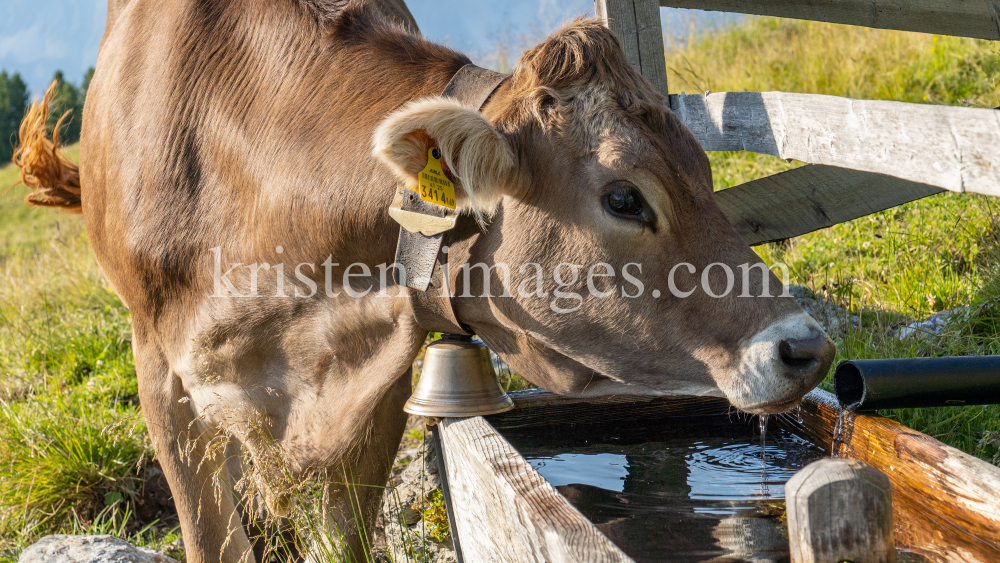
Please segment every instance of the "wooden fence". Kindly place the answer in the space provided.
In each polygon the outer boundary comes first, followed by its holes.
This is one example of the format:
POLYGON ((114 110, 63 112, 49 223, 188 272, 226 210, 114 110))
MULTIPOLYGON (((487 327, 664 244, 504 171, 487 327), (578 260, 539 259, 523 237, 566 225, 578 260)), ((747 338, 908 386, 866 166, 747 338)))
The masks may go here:
POLYGON ((994 0, 825 0, 821 1, 795 0, 659 0, 660 6, 774 16, 889 29, 997 40, 1000 36, 1000 1, 994 0))
MULTIPOLYGON (((747 150, 822 166, 805 166, 716 193, 717 200, 749 245, 792 237, 899 205, 945 190, 1000 195, 1000 110, 852 99, 822 95, 776 92, 728 92, 669 96, 669 106, 689 128, 707 151, 747 150)), ((668 94, 659 8, 663 6, 755 14, 1000 40, 1000 0, 767 0, 596 0, 596 14, 620 38, 630 63, 661 93, 668 94)))

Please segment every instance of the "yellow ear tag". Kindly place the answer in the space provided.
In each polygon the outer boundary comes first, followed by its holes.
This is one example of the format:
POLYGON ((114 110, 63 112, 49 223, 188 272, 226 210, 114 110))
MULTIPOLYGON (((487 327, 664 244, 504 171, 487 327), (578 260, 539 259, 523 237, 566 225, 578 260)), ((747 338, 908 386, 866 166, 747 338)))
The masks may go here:
POLYGON ((428 163, 418 176, 418 189, 416 189, 422 200, 452 209, 456 209, 456 194, 454 184, 448 179, 443 170, 440 159, 440 150, 432 146, 428 151, 428 163))

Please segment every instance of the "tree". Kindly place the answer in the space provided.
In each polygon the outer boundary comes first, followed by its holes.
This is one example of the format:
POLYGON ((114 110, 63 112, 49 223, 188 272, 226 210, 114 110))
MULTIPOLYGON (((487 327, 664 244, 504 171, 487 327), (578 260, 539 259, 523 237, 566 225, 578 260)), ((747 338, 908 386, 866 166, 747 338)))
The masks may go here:
POLYGON ((95 72, 95 67, 90 67, 85 73, 83 82, 81 87, 81 91, 83 96, 83 100, 85 100, 91 82, 95 72))
POLYGON ((10 76, 5 71, 0 71, 0 164, 11 160, 13 153, 13 147, 18 143, 18 131, 21 120, 27 107, 28 99, 28 91, 26 85, 17 72, 10 76))
POLYGON ((65 80, 62 71, 56 71, 53 79, 56 83, 56 89, 50 109, 49 121, 48 125, 51 130, 66 112, 70 112, 63 121, 59 131, 60 144, 69 144, 77 142, 80 137, 84 96, 80 88, 65 80))
MULTIPOLYGON (((18 131, 28 105, 29 97, 27 86, 18 73, 10 75, 5 71, 0 71, 0 165, 11 160, 13 153, 13 149, 19 142, 18 131)), ((48 125, 51 130, 66 111, 71 111, 60 128, 60 144, 76 143, 79 139, 82 120, 82 112, 87 90, 94 73, 92 66, 84 75, 82 86, 78 87, 65 81, 62 71, 55 72, 54 79, 57 83, 56 91, 50 113, 48 125)))

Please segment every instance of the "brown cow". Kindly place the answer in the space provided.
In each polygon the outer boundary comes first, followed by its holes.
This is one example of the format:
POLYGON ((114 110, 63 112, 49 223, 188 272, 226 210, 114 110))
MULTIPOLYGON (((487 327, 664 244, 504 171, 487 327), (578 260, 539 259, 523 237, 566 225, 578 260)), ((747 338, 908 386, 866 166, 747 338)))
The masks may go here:
MULTIPOLYGON (((436 146, 457 186, 461 217, 451 262, 484 265, 464 272, 472 296, 454 300, 456 316, 532 383, 568 395, 721 395, 749 413, 779 412, 796 404, 826 373, 833 355, 833 344, 790 297, 758 298, 765 279, 776 289, 780 283, 769 271, 720 299, 709 296, 727 285, 724 267, 761 264, 715 205, 708 159, 688 130, 664 106, 664 100, 629 66, 614 35, 593 20, 572 22, 526 53, 481 112, 438 95, 468 58, 404 30, 377 8, 358 1, 341 10, 320 0, 111 0, 107 25, 84 113, 79 190, 57 183, 69 173, 43 174, 49 160, 30 146, 19 156, 25 168, 56 183, 41 186, 34 200, 83 210, 89 237, 105 275, 131 312, 140 397, 148 426, 180 516, 189 562, 236 561, 252 549, 231 494, 216 499, 211 475, 217 471, 230 486, 242 469, 209 446, 220 424, 243 438, 259 465, 268 466, 261 433, 276 437, 285 466, 295 475, 329 467, 362 484, 383 485, 406 419, 400 408, 410 393, 409 368, 428 332, 414 321, 411 293, 377 287, 394 255, 399 226, 386 214, 398 180, 411 183, 436 146), (542 273, 508 282, 499 264, 516 274, 542 273), (586 277, 595 268, 616 277, 586 277), (188 437, 191 456, 177 448, 188 437), (703 281, 711 285, 680 297, 703 281)), ((331 523, 345 535, 348 557, 361 557, 363 541, 345 488, 330 494, 331 523)), ((360 491, 361 518, 373 521, 380 491, 371 487, 360 491)), ((279 509, 282 495, 270 492, 269 505, 279 509)))

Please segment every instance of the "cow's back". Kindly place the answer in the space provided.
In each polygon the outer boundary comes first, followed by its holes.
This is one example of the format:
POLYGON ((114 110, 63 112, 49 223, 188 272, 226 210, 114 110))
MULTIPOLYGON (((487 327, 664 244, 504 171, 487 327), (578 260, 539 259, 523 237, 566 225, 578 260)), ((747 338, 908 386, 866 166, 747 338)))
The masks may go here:
POLYGON ((280 245, 284 263, 319 263, 332 254, 342 263, 391 261, 397 229, 385 213, 395 181, 370 155, 371 133, 381 118, 410 98, 438 93, 467 58, 396 31, 386 33, 382 21, 357 5, 336 20, 326 20, 307 2, 280 0, 275 2, 171 0, 133 0, 118 9, 104 37, 85 112, 81 157, 84 214, 95 253, 114 288, 133 311, 137 331, 185 303, 212 293, 211 248, 223 246, 228 261, 249 263, 268 259, 280 245))

